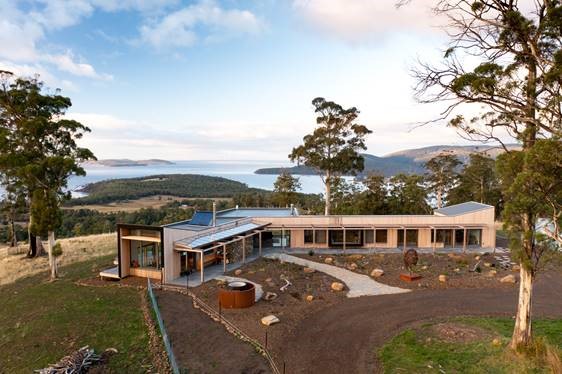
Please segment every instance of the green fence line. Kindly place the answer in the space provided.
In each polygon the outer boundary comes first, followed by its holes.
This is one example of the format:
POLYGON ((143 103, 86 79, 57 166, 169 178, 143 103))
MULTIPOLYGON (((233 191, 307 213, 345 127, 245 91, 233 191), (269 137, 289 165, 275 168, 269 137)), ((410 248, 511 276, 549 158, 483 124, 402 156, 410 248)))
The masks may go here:
POLYGON ((165 328, 158 306, 155 296, 153 292, 151 281, 147 277, 148 283, 148 291, 149 297, 151 301, 152 307, 155 313, 163 340, 165 348, 169 361, 171 367, 174 374, 181 374, 178 366, 167 334, 165 328))

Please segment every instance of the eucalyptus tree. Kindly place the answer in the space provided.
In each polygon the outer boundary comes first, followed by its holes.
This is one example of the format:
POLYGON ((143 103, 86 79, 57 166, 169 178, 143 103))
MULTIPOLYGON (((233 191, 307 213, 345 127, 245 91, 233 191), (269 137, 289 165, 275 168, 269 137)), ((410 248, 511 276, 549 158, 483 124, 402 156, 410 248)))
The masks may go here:
POLYGON ((417 175, 398 174, 390 178, 389 185, 389 192, 388 203, 391 214, 427 214, 431 212, 431 208, 427 202, 427 189, 423 186, 424 182, 424 177, 417 175))
POLYGON ((35 79, 15 78, 5 71, 0 100, 0 130, 4 138, 0 141, 0 172, 15 179, 24 187, 26 196, 29 200, 30 212, 29 229, 36 236, 47 233, 49 241, 49 262, 51 266, 51 277, 56 277, 55 244, 54 232, 60 224, 60 205, 63 200, 69 198, 70 194, 67 190, 68 179, 72 175, 85 175, 85 170, 79 165, 84 161, 95 158, 90 150, 78 146, 76 142, 84 133, 89 132, 89 128, 76 121, 65 118, 65 112, 72 106, 70 98, 62 96, 58 90, 54 93, 43 92, 43 83, 35 79))
POLYGON ((297 192, 302 188, 300 181, 298 177, 294 177, 284 169, 281 172, 276 179, 274 183, 274 194, 273 198, 277 205, 282 207, 288 205, 297 201, 297 192))
POLYGON ((458 176, 458 167, 461 163, 455 155, 448 152, 443 152, 427 161, 425 167, 427 171, 426 176, 426 180, 428 183, 429 190, 434 194, 437 202, 437 208, 442 208, 444 198, 447 193, 456 183, 458 176))
MULTIPOLYGON (((540 138, 560 137, 562 126, 562 6, 559 0, 518 1, 514 0, 440 0, 435 2, 434 12, 449 21, 445 27, 449 41, 441 63, 437 65, 422 63, 414 73, 418 81, 416 93, 420 102, 433 103, 437 102, 448 103, 441 117, 467 138, 485 141, 493 140, 502 143, 506 139, 516 139, 522 146, 522 152, 500 158, 507 175, 515 176, 517 172, 524 176, 531 175, 536 164, 530 154, 540 138), (467 117, 462 114, 468 107, 476 114, 467 117)), ((531 342, 531 301, 538 260, 542 252, 537 246, 535 228, 542 209, 539 201, 531 201, 539 196, 532 178, 518 177, 504 180, 506 190, 514 192, 514 186, 525 193, 514 200, 506 199, 504 216, 513 251, 518 252, 521 261, 519 297, 514 330, 510 346, 514 348, 531 342)), ((536 152, 537 157, 544 157, 543 152, 536 152)))
POLYGON ((365 140, 367 135, 372 132, 366 126, 356 123, 360 111, 354 107, 346 109, 332 101, 327 101, 323 98, 319 97, 313 100, 312 104, 315 109, 317 126, 312 133, 303 137, 303 144, 294 148, 289 156, 290 160, 299 164, 303 164, 317 171, 321 177, 325 187, 325 215, 330 215, 331 205, 331 188, 335 179, 344 175, 354 175, 364 170, 364 159, 359 152, 366 149, 365 140))

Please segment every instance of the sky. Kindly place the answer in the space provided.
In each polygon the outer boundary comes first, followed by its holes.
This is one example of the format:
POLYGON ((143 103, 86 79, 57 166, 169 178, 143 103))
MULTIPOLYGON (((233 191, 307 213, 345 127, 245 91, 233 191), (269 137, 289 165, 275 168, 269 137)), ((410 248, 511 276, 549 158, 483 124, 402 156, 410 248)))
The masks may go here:
POLYGON ((439 117, 439 106, 417 104, 413 97, 414 80, 410 74, 418 60, 435 61, 442 56, 446 41, 444 32, 428 8, 429 1, 414 1, 406 7, 397 8, 393 0, 137 0, 0 0, 0 68, 24 76, 38 74, 50 90, 60 88, 74 103, 67 115, 92 128, 79 143, 90 148, 99 159, 113 158, 189 160, 286 160, 292 148, 302 142, 302 137, 315 128, 315 118, 311 101, 319 95, 347 107, 357 106, 361 113, 358 121, 374 131, 367 140, 368 153, 381 156, 399 150, 439 144, 468 144, 455 131, 441 123, 420 127, 415 124, 439 117))

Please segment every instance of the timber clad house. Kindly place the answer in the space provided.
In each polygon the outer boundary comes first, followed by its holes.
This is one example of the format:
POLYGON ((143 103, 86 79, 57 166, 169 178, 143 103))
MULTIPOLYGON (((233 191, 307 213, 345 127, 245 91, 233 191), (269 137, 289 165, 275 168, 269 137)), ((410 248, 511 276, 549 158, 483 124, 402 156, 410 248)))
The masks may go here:
POLYGON ((100 272, 101 277, 120 279, 129 276, 149 277, 170 284, 185 284, 187 274, 199 273, 192 278, 205 279, 205 272, 226 272, 235 266, 273 250, 283 250, 290 253, 292 249, 339 249, 344 252, 348 249, 372 251, 411 248, 433 250, 444 248, 481 249, 491 249, 495 247, 494 207, 476 202, 468 202, 439 209, 427 215, 300 215, 295 208, 236 208, 215 212, 196 212, 191 220, 160 226, 117 224, 118 246, 117 267, 100 272))

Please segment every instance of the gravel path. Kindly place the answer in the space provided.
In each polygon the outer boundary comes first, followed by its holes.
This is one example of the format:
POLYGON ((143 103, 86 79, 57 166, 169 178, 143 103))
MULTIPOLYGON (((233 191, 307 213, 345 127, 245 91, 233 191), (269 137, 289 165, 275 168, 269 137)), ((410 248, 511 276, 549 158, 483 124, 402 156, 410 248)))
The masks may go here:
MULTIPOLYGON (((376 357, 377 349, 400 331, 423 321, 445 317, 466 316, 514 316, 516 309, 518 285, 510 289, 456 289, 415 291, 408 294, 390 295, 349 299, 345 302, 325 309, 302 320, 291 335, 284 338, 281 359, 287 363, 287 371, 291 373, 374 373, 383 372, 376 357)), ((562 274, 554 272, 539 274, 535 287, 533 302, 534 318, 543 317, 562 318, 562 274)))
POLYGON ((345 283, 349 289, 346 297, 353 298, 363 296, 370 296, 396 294, 410 292, 410 290, 386 285, 375 281, 368 276, 356 273, 342 268, 305 259, 282 253, 272 253, 265 256, 269 258, 292 263, 303 266, 309 267, 338 279, 345 283))

